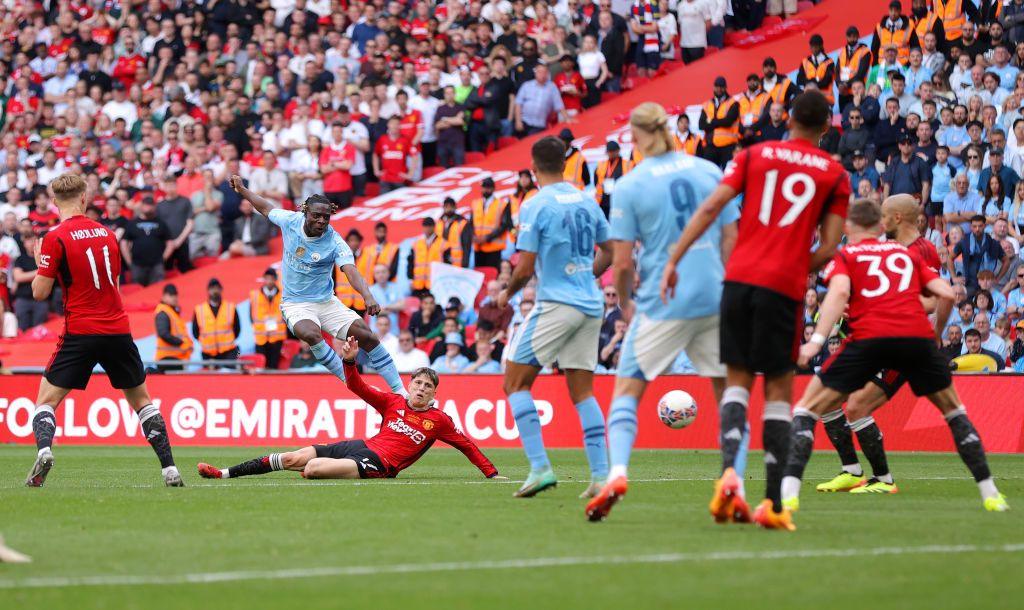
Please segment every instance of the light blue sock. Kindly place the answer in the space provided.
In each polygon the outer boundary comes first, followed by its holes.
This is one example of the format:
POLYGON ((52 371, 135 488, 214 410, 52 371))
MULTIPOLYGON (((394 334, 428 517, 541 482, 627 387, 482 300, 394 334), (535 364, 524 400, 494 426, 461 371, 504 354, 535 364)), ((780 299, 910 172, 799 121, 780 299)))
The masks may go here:
POLYGON ((529 391, 521 391, 510 394, 508 398, 526 456, 531 465, 531 470, 538 471, 550 468, 550 463, 544 446, 539 418, 533 399, 529 391))
POLYGON ((734 463, 734 468, 740 480, 744 480, 750 437, 750 428, 748 423, 745 427, 743 435, 734 463))
POLYGON ((326 367, 331 373, 344 382, 345 378, 342 360, 327 342, 322 340, 318 343, 311 346, 311 351, 318 361, 326 367))
POLYGON ((399 393, 405 390, 403 383, 391 356, 384 347, 383 345, 378 343, 376 347, 368 353, 371 366, 379 373, 389 385, 392 392, 399 393))
POLYGON ((613 400, 608 420, 608 442, 610 450, 611 463, 613 468, 626 469, 637 432, 638 421, 636 416, 638 402, 637 398, 629 395, 622 395, 613 400))
POLYGON ((604 417, 596 399, 592 396, 575 405, 583 431, 583 442, 589 465, 591 470, 592 480, 599 481, 606 479, 608 474, 608 456, 605 432, 605 424, 604 417))

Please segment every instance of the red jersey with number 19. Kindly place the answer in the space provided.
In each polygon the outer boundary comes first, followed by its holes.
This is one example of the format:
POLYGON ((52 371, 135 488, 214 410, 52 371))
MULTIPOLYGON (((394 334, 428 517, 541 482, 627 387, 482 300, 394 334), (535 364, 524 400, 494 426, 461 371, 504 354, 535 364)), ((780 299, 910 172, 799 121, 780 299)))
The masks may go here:
POLYGON ((737 242, 727 264, 725 280, 762 287, 777 292, 797 301, 802 300, 805 290, 815 229, 828 212, 845 218, 851 192, 849 179, 843 167, 825 152, 807 141, 797 139, 762 143, 740 151, 727 168, 722 182, 744 195, 737 242))
POLYGON ((849 303, 851 340, 903 337, 934 338, 934 331, 919 298, 928 282, 939 277, 917 251, 909 249, 896 241, 881 242, 876 239, 868 239, 845 247, 837 253, 825 268, 825 282, 830 282, 835 276, 844 275, 850 278, 851 292, 849 303))
POLYGON ((58 281, 63 291, 65 318, 65 335, 107 335, 130 334, 130 329, 118 289, 118 280, 121 269, 121 260, 116 236, 104 226, 81 215, 67 219, 45 235, 41 248, 38 274, 58 281))

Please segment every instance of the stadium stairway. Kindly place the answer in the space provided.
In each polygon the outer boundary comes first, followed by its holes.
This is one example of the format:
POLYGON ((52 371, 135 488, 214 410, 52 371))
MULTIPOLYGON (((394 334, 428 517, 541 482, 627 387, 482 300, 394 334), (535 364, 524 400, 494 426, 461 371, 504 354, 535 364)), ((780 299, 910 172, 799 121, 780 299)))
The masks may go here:
MULTIPOLYGON (((845 0, 826 0, 794 16, 789 26, 772 19, 737 45, 713 53, 703 60, 677 68, 615 96, 606 96, 603 103, 579 115, 569 126, 592 168, 603 157, 605 141, 615 139, 621 143, 623 157, 632 149, 626 120, 629 110, 642 102, 655 101, 668 108, 681 108, 693 115, 710 95, 715 77, 726 76, 732 94, 741 91, 746 74, 759 71, 763 57, 774 56, 782 72, 794 71, 808 51, 807 38, 815 32, 823 36, 827 48, 838 49, 844 43, 846 27, 854 24, 867 37, 887 10, 888 0, 864 0, 852 3, 845 0)), ((403 242, 399 278, 405 278, 405 259, 411 239, 420 234, 422 217, 440 215, 442 200, 449 195, 460 202, 460 210, 466 215, 472 198, 478 196, 478 184, 485 176, 494 176, 500 196, 513 191, 517 170, 529 167, 529 149, 539 135, 527 138, 503 138, 497 151, 469 156, 465 166, 449 169, 427 168, 420 183, 380 196, 375 184, 368 185, 366 197, 357 199, 353 206, 335 215, 331 224, 343 234, 354 227, 372 240, 374 223, 382 220, 388 223, 390 240, 403 242)), ((248 318, 248 294, 268 266, 280 264, 280 239, 275 239, 269 256, 218 261, 169 280, 178 286, 183 312, 190 320, 193 307, 205 298, 207 281, 215 276, 223 283, 225 298, 238 304, 240 317, 248 318)), ((0 357, 6 366, 38 366, 47 361, 64 322, 54 318, 44 326, 45 330, 14 340, 0 340, 0 357)), ((158 302, 164 282, 141 289, 126 289, 124 299, 143 359, 151 359, 155 348, 152 310, 158 302)), ((253 348, 251 329, 244 323, 240 344, 244 352, 253 348)), ((541 135, 557 133, 562 124, 541 135)))

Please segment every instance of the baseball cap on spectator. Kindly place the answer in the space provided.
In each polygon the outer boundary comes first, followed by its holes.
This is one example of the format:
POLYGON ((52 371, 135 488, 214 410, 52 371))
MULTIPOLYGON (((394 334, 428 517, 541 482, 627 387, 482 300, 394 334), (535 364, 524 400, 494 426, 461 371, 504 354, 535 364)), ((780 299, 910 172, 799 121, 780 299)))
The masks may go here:
POLYGON ((852 152, 852 158, 861 158, 865 157, 864 151, 859 149, 857 149, 852 152))
POLYGON ((166 284, 163 289, 163 294, 173 296, 178 296, 178 290, 174 284, 166 284))
POLYGON ((459 347, 463 347, 464 343, 462 338, 460 334, 456 332, 445 334, 445 345, 458 345, 459 347))
POLYGON ((899 144, 909 143, 913 143, 913 139, 910 134, 906 133, 901 133, 897 140, 899 144))
POLYGON ((461 309, 462 305, 461 299, 457 297, 451 297, 448 301, 445 310, 457 310, 461 309))
POLYGON ((34 133, 29 136, 27 140, 29 144, 37 143, 41 143, 42 140, 39 134, 34 133))

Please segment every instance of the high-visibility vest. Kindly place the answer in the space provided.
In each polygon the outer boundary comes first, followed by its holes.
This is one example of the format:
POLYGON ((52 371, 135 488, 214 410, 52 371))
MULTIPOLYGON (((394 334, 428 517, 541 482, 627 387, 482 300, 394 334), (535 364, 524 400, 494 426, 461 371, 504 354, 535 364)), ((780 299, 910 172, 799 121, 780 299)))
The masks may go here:
MULTIPOLYGON (((710 143, 716 147, 724 147, 736 144, 739 139, 739 121, 737 120, 736 124, 726 127, 719 127, 714 129, 711 135, 710 143)), ((705 104, 703 109, 709 120, 714 119, 720 120, 724 119, 736 102, 732 99, 725 99, 716 109, 714 104, 715 100, 711 99, 705 104)), ((708 134, 705 134, 705 142, 708 142, 708 134)))
POLYGON ((630 171, 639 165, 645 158, 643 153, 639 149, 635 144, 630 153, 629 164, 629 169, 630 171))
POLYGON ((200 326, 199 343, 204 354, 217 355, 236 349, 234 333, 235 309, 235 303, 223 301, 215 317, 208 301, 196 306, 195 314, 200 326))
POLYGON ((432 262, 442 262, 443 242, 440 238, 436 238, 428 245, 425 237, 421 236, 416 241, 413 246, 414 262, 414 274, 412 282, 413 289, 417 290, 430 289, 431 285, 430 266, 432 262))
MULTIPOLYGON (((485 210, 483 198, 477 198, 472 205, 472 217, 475 237, 484 238, 500 226, 506 204, 504 200, 493 198, 489 206, 485 210)), ((506 235, 502 234, 491 241, 477 245, 476 249, 482 252, 496 252, 505 249, 506 235)))
POLYGON ((595 198, 597 203, 601 205, 605 192, 606 184, 612 185, 608 190, 609 196, 614 188, 615 181, 621 178, 626 172, 624 160, 620 158, 616 158, 613 164, 610 158, 599 162, 595 176, 595 198), (610 183, 606 182, 611 179, 610 183))
POLYGON ((523 193, 510 195, 506 199, 506 205, 509 205, 513 224, 513 228, 510 235, 513 241, 517 238, 518 232, 518 222, 521 209, 525 202, 537 194, 538 188, 532 188, 523 193))
MULTIPOLYGON (((889 30, 880 23, 876 27, 876 35, 879 41, 879 46, 880 52, 887 46, 891 44, 897 46, 897 60, 905 66, 909 59, 909 48, 912 29, 909 28, 892 31, 889 30)), ((877 60, 881 58, 874 58, 877 60)))
MULTIPOLYGON (((365 309, 366 305, 362 295, 352 286, 347 277, 340 267, 335 267, 336 279, 336 294, 341 302, 349 308, 359 310, 365 309)), ((355 259, 355 266, 364 279, 368 286, 373 284, 373 269, 376 257, 371 248, 363 248, 355 259)))
POLYGON ((851 79, 857 74, 864 62, 871 63, 871 53, 869 48, 863 44, 858 44, 855 48, 852 54, 848 54, 848 48, 845 44, 838 57, 838 72, 837 79, 841 82, 845 83, 851 79))
POLYGON ((563 172, 563 176, 564 180, 582 191, 585 187, 583 180, 583 171, 584 159, 582 153, 575 149, 566 160, 563 172))
MULTIPOLYGON (((809 56, 802 61, 801 68, 807 80, 817 82, 825 78, 828 68, 834 65, 831 59, 827 58, 822 62, 816 65, 812 62, 809 56)), ((832 81, 819 86, 819 90, 823 94, 830 104, 834 102, 834 96, 832 90, 832 81)))
POLYGON ((762 115, 764 108, 767 106, 771 99, 767 92, 760 91, 752 98, 749 97, 749 93, 745 92, 738 97, 738 101, 740 109, 740 123, 745 127, 751 126, 759 120, 762 115))
POLYGON ((945 32, 946 41, 954 41, 962 38, 963 28, 966 22, 966 18, 963 8, 963 4, 962 0, 933 0, 933 11, 942 19, 945 32))
POLYGON ((281 291, 280 287, 272 299, 268 300, 261 288, 250 291, 250 306, 252 315, 255 344, 262 345, 284 341, 286 337, 285 323, 280 311, 281 291))
MULTIPOLYGON (((383 264, 390 269, 393 262, 399 251, 399 247, 395 244, 385 242, 384 244, 378 244, 372 249, 375 257, 374 266, 383 264)), ((367 280, 372 282, 372 272, 370 276, 367 280)))
POLYGON ((435 231, 438 237, 442 242, 442 249, 449 252, 449 264, 458 267, 462 267, 464 253, 461 236, 464 228, 467 223, 467 219, 459 218, 449 223, 443 219, 437 223, 435 231))
POLYGON ((696 155, 699 143, 699 139, 693 133, 688 133, 685 140, 680 139, 678 134, 674 136, 675 144, 675 148, 677 151, 681 151, 691 155, 696 155))
POLYGON ((911 28, 917 36, 919 44, 924 45, 924 37, 928 32, 932 31, 939 16, 933 11, 929 11, 924 18, 917 19, 913 16, 909 17, 911 24, 911 28))
POLYGON ((767 91, 773 103, 779 103, 785 106, 788 104, 789 93, 794 85, 791 80, 784 76, 779 75, 776 79, 776 83, 771 89, 767 91))
POLYGON ((171 359, 184 361, 190 359, 193 351, 193 342, 189 334, 185 323, 177 311, 167 304, 161 303, 154 309, 154 316, 160 313, 166 314, 171 322, 170 334, 182 340, 181 344, 176 346, 166 342, 157 335, 156 344, 155 360, 171 359))

